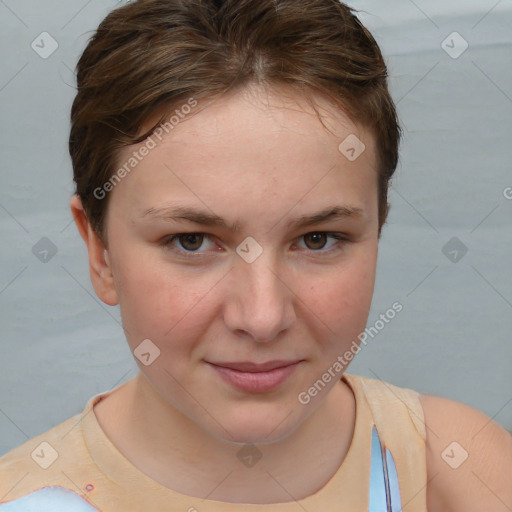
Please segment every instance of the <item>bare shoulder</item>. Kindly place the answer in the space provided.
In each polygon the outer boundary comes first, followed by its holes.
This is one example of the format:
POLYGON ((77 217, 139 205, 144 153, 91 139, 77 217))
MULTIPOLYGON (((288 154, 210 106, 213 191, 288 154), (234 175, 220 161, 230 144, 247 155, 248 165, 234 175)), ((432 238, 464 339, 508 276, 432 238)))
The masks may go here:
POLYGON ((420 399, 424 412, 427 437, 426 447, 427 469, 427 503, 429 512, 447 512, 464 510, 466 512, 512 512, 512 435, 500 425, 483 413, 463 403, 432 395, 420 394, 420 399))

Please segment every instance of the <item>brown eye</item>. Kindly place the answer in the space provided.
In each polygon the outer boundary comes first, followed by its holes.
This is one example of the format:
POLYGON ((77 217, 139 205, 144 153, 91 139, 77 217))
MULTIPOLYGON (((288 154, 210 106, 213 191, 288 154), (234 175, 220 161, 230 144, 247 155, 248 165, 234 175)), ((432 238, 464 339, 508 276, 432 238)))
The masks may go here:
POLYGON ((184 234, 177 237, 180 242, 181 246, 186 250, 195 251, 200 248, 202 244, 204 239, 204 235, 196 233, 192 233, 188 234, 184 234))
POLYGON ((181 256, 195 258, 202 256, 205 256, 213 251, 208 251, 208 243, 210 244, 210 248, 216 253, 215 246, 209 234, 198 232, 193 232, 191 233, 179 233, 172 235, 170 235, 160 240, 159 245, 167 251, 171 251, 181 256))
POLYGON ((327 235, 324 233, 310 233, 304 236, 304 240, 306 241, 306 245, 309 249, 314 250, 322 249, 325 245, 327 240, 327 235), (312 243, 308 243, 308 239, 310 242, 312 243))
POLYGON ((305 250, 320 255, 324 255, 331 254, 337 251, 343 250, 344 248, 350 241, 348 236, 342 233, 320 232, 311 232, 301 236, 301 244, 304 243, 305 250), (330 243, 328 239, 332 239, 330 243))

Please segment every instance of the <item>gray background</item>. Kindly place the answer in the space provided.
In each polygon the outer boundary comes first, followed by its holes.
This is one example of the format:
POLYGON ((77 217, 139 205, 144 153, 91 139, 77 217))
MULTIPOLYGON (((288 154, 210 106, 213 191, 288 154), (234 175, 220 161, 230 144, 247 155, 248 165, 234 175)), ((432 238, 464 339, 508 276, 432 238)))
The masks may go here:
MULTIPOLYGON (((405 309, 364 347, 347 371, 457 400, 480 410, 512 430, 512 200, 507 200, 503 192, 512 185, 512 3, 508 0, 415 0, 357 0, 350 4, 364 11, 359 15, 378 40, 390 66, 391 86, 405 132, 400 162, 390 195, 392 210, 380 244, 377 281, 368 327, 397 300, 405 309), (440 45, 455 30, 470 44, 463 54, 453 59, 440 45), (455 236, 467 249, 465 256, 459 251, 455 262, 446 257, 442 248, 455 236)), ((89 279, 85 247, 72 221, 68 203, 73 190, 71 165, 67 150, 70 106, 74 96, 74 66, 90 35, 109 10, 121 3, 113 0, 69 0, 65 1, 0 0, 1 53, 0 82, 1 177, 0 198, 1 263, 0 272, 0 455, 82 410, 88 398, 135 376, 137 369, 124 339, 118 310, 97 300, 89 279), (60 45, 53 54, 44 60, 30 46, 46 30, 60 45), (44 263, 31 250, 44 236, 51 240, 58 252, 44 263)), ((462 47, 452 35, 448 40, 453 52, 462 47)))

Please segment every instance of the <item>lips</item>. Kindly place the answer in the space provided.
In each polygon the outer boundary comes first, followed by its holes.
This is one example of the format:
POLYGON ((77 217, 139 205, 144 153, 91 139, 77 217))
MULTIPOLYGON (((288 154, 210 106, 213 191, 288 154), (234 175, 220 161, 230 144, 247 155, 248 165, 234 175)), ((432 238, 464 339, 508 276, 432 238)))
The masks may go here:
POLYGON ((243 372, 255 373, 266 372, 273 370, 277 368, 285 367, 290 366, 299 362, 298 360, 290 360, 286 361, 282 360, 278 360, 276 361, 271 361, 263 363, 245 362, 229 362, 209 363, 217 366, 227 368, 238 371, 243 372))
POLYGON ((235 362, 207 363, 221 379, 232 387, 237 389, 246 393, 266 393, 277 389, 294 373, 301 362, 300 360, 276 360, 263 363, 245 362, 235 362))

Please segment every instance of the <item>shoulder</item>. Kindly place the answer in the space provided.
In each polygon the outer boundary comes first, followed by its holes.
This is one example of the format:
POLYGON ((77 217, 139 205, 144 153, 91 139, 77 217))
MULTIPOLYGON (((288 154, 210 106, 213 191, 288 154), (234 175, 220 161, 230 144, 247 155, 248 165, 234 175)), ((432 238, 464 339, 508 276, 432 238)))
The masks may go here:
POLYGON ((53 428, 29 440, 15 448, 0 458, 0 504, 14 500, 47 486, 62 486, 63 475, 62 471, 66 468, 74 457, 82 455, 83 446, 80 425, 80 415, 72 417, 53 428))
POLYGON ((487 510, 494 512, 510 512, 512 508, 512 435, 485 414, 465 404, 445 398, 432 395, 418 394, 423 409, 426 433, 427 487, 427 495, 428 511, 447 512, 463 510, 467 512, 487 510))

